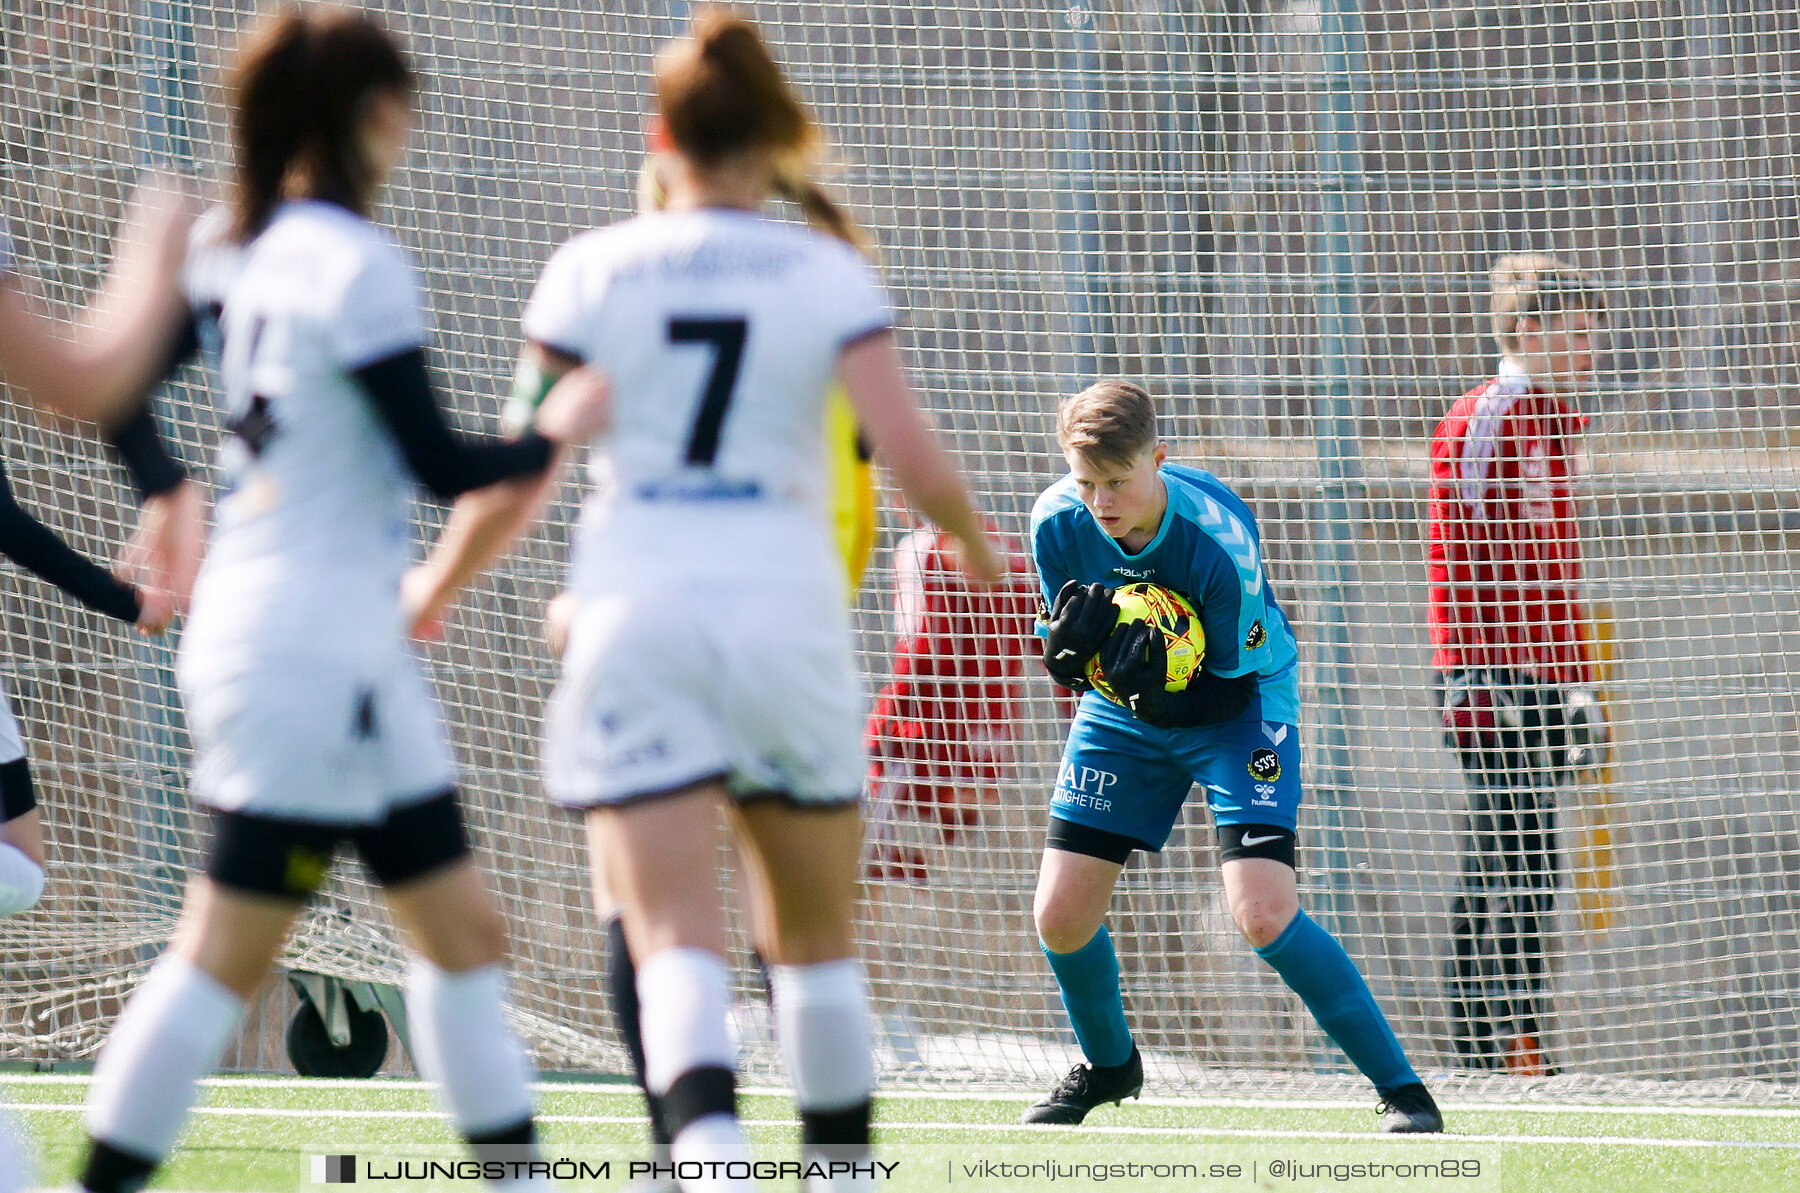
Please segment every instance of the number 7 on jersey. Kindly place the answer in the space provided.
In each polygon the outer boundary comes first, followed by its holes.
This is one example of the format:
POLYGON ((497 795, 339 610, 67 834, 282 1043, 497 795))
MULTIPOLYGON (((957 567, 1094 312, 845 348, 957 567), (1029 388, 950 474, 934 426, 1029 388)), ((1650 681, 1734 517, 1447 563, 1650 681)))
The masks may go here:
POLYGON ((711 467, 718 450, 721 428, 740 369, 747 332, 747 320, 740 318, 695 319, 678 317, 668 320, 668 337, 671 343, 708 343, 714 348, 714 358, 686 449, 685 460, 688 465, 711 467))

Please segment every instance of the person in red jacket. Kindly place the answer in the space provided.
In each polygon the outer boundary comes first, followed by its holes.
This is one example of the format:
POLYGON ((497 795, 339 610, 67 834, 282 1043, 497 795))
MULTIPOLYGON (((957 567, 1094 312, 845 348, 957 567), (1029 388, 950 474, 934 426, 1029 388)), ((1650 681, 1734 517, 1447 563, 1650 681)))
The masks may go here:
POLYGON ((1533 254, 1502 257, 1492 271, 1492 329, 1503 354, 1498 373, 1455 402, 1432 435, 1428 520, 1429 624, 1438 701, 1446 736, 1469 781, 1470 816, 1461 887, 1451 907, 1453 951, 1447 982, 1455 1046, 1467 1065, 1539 1075, 1554 1071, 1544 1060, 1542 1037, 1545 944, 1556 884, 1555 789, 1580 770, 1598 763, 1604 747, 1604 723, 1584 642, 1579 533, 1573 491, 1575 439, 1583 424, 1573 396, 1592 381, 1597 333, 1607 310, 1603 293, 1587 275, 1555 258, 1533 254))
POLYGON ((872 847, 866 873, 871 880, 922 883, 928 879, 925 852, 898 840, 898 818, 908 814, 934 827, 945 844, 979 822, 984 807, 995 802, 1004 773, 1014 762, 1013 741, 1021 714, 1023 657, 1028 643, 1035 643, 1036 590, 1019 551, 1007 549, 1007 576, 995 587, 974 587, 961 574, 950 537, 934 527, 921 527, 904 536, 893 551, 896 632, 893 651, 893 678, 878 693, 864 733, 869 760, 867 816, 872 847))

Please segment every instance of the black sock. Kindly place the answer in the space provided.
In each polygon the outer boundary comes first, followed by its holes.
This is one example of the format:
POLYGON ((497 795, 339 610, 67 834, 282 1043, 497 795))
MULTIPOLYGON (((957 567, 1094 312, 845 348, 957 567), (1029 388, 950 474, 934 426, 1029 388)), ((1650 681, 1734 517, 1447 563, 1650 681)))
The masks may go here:
POLYGON ((91 1146, 79 1180, 80 1187, 88 1193, 138 1193, 148 1182, 161 1163, 120 1149, 96 1139, 91 1146))
POLYGON ((715 1114, 735 1118, 737 1114, 735 1074, 731 1069, 712 1065, 702 1065, 680 1074, 663 1097, 671 1138, 680 1133, 690 1123, 715 1114))
POLYGON ((488 1132, 466 1134, 465 1138, 478 1161, 494 1160, 501 1161, 536 1158, 536 1137, 534 1120, 529 1117, 513 1125, 488 1132))
POLYGON ((838 1111, 800 1110, 802 1146, 804 1152, 820 1154, 836 1160, 868 1155, 871 1145, 872 1101, 866 1100, 858 1104, 838 1111))

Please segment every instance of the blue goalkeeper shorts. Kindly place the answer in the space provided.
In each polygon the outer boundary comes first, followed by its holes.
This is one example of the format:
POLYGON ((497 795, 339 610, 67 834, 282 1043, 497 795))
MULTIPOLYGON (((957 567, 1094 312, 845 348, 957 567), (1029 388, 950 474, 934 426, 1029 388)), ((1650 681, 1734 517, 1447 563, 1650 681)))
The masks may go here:
POLYGON ((1162 730, 1143 723, 1123 707, 1091 691, 1083 697, 1069 735, 1050 805, 1051 816, 1141 841, 1150 850, 1162 849, 1194 783, 1203 788, 1216 825, 1257 824, 1294 829, 1301 797, 1299 731, 1295 723, 1263 721, 1261 697, 1254 697, 1244 713, 1232 721, 1189 729, 1162 730))

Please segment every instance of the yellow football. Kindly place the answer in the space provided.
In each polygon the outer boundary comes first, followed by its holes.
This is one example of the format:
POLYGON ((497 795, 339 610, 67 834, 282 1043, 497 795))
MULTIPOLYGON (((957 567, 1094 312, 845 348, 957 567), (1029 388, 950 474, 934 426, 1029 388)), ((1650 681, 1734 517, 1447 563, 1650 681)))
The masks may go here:
MULTIPOLYGON (((1115 591, 1114 603, 1118 610, 1118 625, 1142 621, 1155 625, 1162 632, 1167 656, 1166 690, 1172 692, 1184 690, 1204 659, 1205 637, 1197 612, 1185 598, 1175 591, 1152 583, 1140 582, 1126 585, 1115 591)), ((1110 699, 1118 699, 1106 680, 1098 656, 1088 663, 1086 674, 1097 690, 1110 699)))

